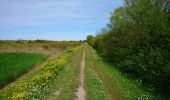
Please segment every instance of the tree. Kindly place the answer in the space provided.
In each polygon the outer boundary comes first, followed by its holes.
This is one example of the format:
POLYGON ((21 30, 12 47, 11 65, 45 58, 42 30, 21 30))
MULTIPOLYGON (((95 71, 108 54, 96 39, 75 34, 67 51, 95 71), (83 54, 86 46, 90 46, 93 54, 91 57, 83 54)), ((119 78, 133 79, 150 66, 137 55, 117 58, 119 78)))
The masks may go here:
POLYGON ((87 43, 91 45, 91 42, 94 37, 92 36, 94 35, 88 35, 86 39, 87 43))

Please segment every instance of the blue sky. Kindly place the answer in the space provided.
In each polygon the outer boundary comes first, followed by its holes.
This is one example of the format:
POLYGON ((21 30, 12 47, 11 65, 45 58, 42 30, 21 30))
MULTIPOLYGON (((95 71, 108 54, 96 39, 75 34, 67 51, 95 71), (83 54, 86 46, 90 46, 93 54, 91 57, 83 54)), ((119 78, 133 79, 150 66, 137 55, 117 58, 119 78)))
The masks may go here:
POLYGON ((55 40, 81 40, 85 39, 88 34, 92 34, 93 35, 102 28, 105 27, 109 19, 110 13, 111 12, 116 8, 122 5, 122 0, 0 0, 0 40, 4 40, 7 39, 11 40, 20 39, 25 39, 32 40, 36 39, 55 40))

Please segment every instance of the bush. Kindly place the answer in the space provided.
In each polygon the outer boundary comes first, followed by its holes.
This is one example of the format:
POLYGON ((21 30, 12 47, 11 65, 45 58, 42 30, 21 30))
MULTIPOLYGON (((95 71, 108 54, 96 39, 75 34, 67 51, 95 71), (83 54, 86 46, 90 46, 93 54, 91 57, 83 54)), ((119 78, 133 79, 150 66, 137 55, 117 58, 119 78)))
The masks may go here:
POLYGON ((170 51, 169 53, 170 47, 170 18, 169 20, 170 12, 170 5, 170 1, 168 0, 125 0, 123 6, 116 9, 112 14, 109 22, 107 28, 103 29, 94 37, 88 37, 87 39, 88 43, 92 46, 104 57, 109 61, 117 65, 118 68, 129 75, 134 79, 141 80, 145 85, 152 86, 157 90, 163 93, 170 94, 170 85, 169 87, 170 81, 170 51))

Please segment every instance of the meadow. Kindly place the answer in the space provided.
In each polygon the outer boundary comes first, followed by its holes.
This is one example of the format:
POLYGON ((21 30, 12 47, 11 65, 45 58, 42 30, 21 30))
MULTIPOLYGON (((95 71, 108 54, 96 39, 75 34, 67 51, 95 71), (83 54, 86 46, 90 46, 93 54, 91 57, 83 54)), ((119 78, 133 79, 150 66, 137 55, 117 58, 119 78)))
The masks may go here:
POLYGON ((81 42, 69 41, 51 41, 39 40, 29 41, 23 40, 11 41, 7 40, 5 41, 0 41, 0 88, 2 88, 12 82, 16 80, 24 74, 25 74, 32 71, 33 70, 38 70, 37 64, 41 65, 42 63, 43 62, 48 59, 48 60, 59 56, 65 49, 70 48, 77 46, 81 44, 81 42))
POLYGON ((57 55, 58 55, 64 50, 68 48, 71 48, 79 45, 83 43, 84 42, 70 41, 54 41, 38 40, 19 40, 15 41, 9 40, 5 40, 7 41, 0 41, 0 52, 25 52, 40 53, 44 54, 51 57, 51 56, 54 57, 57 55))
MULTIPOLYGON (((96 50, 91 47, 87 44, 81 45, 69 48, 70 47, 60 52, 63 52, 59 56, 53 57, 49 57, 45 62, 41 63, 38 70, 32 73, 28 76, 26 76, 17 81, 11 86, 0 90, 0 100, 57 100, 77 100, 78 96, 78 88, 80 84, 81 68, 81 64, 84 52, 85 52, 85 57, 84 62, 85 66, 84 73, 83 73, 85 77, 84 82, 84 86, 86 95, 85 96, 86 100, 130 100, 167 100, 170 98, 162 95, 149 88, 143 86, 140 80, 134 80, 130 78, 124 73, 117 69, 113 63, 109 63, 99 55, 96 50)), ((38 55, 47 58, 47 55, 33 53, 13 52, 12 53, 6 52, 7 53, 2 52, 7 59, 7 57, 14 58, 11 56, 6 55, 8 54, 21 55, 28 54, 28 55, 32 54, 36 57, 38 55)), ((15 63, 21 63, 24 59, 28 64, 29 61, 21 57, 22 58, 12 62, 15 63)), ((14 72, 18 70, 18 68, 14 68, 14 72)), ((34 63, 34 60, 30 61, 34 63)), ((7 68, 3 70, 8 70, 7 68)), ((9 71, 10 74, 13 73, 9 71)))
POLYGON ((0 90, 0 99, 3 100, 35 100, 33 99, 42 100, 47 99, 53 89, 58 88, 56 87, 61 88, 62 85, 63 87, 63 88, 61 92, 64 92, 63 95, 64 96, 60 95, 60 98, 64 99, 65 98, 74 98, 74 93, 76 86, 77 88, 78 82, 74 80, 77 78, 79 71, 79 65, 76 63, 79 63, 77 59, 81 56, 82 50, 82 46, 78 46, 78 47, 65 50, 64 52, 60 57, 51 59, 47 61, 48 62, 42 65, 40 70, 25 78, 19 81, 14 85, 12 87, 0 90))

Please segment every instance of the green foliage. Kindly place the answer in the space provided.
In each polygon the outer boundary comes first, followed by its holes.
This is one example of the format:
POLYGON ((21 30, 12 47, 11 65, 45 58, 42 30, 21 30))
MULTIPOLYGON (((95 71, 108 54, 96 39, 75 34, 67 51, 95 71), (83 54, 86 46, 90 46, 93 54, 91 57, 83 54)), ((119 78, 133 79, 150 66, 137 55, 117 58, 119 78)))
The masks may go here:
POLYGON ((88 35, 86 40, 88 44, 91 44, 92 46, 93 36, 92 35, 88 35))
POLYGON ((4 87, 3 86, 16 79, 23 74, 28 71, 36 65, 36 64, 41 62, 45 60, 46 58, 47 60, 47 57, 43 55, 39 54, 27 53, 0 53, 0 59, 1 57, 0 64, 0 88, 4 87))
POLYGON ((129 74, 132 78, 136 79, 140 79, 145 84, 153 87, 160 92, 166 94, 170 94, 170 86, 167 84, 170 84, 170 54, 169 49, 170 51, 170 23, 169 16, 170 0, 125 0, 123 6, 116 9, 112 14, 110 18, 110 22, 107 25, 107 29, 106 27, 104 32, 103 29, 99 34, 95 36, 89 44, 95 48, 98 52, 108 60, 116 65, 122 71, 129 74))

